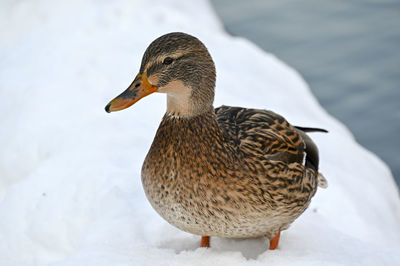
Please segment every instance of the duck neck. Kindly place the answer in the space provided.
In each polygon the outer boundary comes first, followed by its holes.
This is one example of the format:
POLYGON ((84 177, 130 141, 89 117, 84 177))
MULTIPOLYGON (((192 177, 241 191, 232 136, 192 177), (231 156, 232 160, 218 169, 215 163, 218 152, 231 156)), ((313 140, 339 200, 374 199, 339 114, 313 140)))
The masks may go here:
POLYGON ((189 95, 181 95, 177 94, 177 95, 172 94, 168 94, 167 97, 167 114, 168 114, 175 117, 191 117, 193 113, 194 112, 193 107, 189 100, 189 95))
POLYGON ((213 106, 209 104, 197 104, 193 101, 189 95, 184 95, 176 94, 178 95, 171 94, 167 94, 167 114, 173 117, 187 118, 194 118, 202 115, 208 113, 215 111, 214 110, 213 106))
POLYGON ((221 130, 218 124, 217 120, 213 106, 208 106, 210 107, 194 111, 191 107, 189 112, 170 112, 172 111, 167 109, 167 111, 164 116, 160 125, 160 128, 164 127, 171 127, 173 130, 172 134, 177 136, 181 133, 186 133, 192 135, 192 134, 200 136, 204 134, 213 135, 218 135, 222 134, 221 130))

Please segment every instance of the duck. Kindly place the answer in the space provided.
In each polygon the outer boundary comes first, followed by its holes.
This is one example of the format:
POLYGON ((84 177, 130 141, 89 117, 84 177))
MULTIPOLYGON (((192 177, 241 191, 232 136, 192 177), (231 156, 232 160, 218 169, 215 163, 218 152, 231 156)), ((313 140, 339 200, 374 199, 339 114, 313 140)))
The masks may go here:
POLYGON ((278 247, 280 232, 287 229, 307 208, 318 187, 327 187, 327 180, 318 172, 319 156, 317 146, 307 134, 309 132, 328 132, 319 128, 293 126, 281 115, 268 110, 227 106, 213 107, 216 79, 216 71, 214 62, 207 48, 197 37, 181 32, 172 32, 157 38, 146 49, 142 58, 139 73, 127 89, 108 103, 104 109, 108 112, 120 111, 129 107, 141 99, 153 93, 166 93, 167 103, 166 110, 143 164, 141 171, 142 184, 146 197, 156 212, 169 223, 179 229, 192 234, 201 236, 200 247, 210 247, 210 237, 233 238, 256 238, 263 237, 269 240, 269 249, 273 250, 278 247))

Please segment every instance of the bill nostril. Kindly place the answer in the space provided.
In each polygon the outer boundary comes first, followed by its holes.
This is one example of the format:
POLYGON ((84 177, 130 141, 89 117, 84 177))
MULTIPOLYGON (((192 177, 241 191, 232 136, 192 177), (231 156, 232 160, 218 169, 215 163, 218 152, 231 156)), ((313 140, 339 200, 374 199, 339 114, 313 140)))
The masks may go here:
POLYGON ((134 88, 138 88, 141 84, 140 82, 138 83, 134 86, 134 88))

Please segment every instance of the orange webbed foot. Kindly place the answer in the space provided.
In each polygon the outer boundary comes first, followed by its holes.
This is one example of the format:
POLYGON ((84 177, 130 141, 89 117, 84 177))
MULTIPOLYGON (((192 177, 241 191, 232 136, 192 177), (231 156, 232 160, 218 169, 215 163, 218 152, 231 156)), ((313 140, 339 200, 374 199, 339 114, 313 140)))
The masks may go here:
POLYGON ((202 236, 201 241, 200 247, 204 247, 209 248, 210 246, 210 237, 208 236, 202 236))
POLYGON ((274 250, 278 247, 280 236, 280 231, 278 231, 278 232, 274 238, 270 240, 270 244, 269 248, 270 250, 274 250))

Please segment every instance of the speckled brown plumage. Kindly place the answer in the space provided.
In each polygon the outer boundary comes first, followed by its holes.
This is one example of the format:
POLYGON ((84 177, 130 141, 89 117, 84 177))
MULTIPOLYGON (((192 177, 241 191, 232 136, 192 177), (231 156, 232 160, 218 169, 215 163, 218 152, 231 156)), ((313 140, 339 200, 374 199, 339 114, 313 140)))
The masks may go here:
POLYGON ((162 120, 142 168, 142 181, 147 198, 158 213, 171 224, 187 232, 204 236, 213 236, 233 238, 245 238, 265 236, 271 239, 282 230, 287 229, 292 222, 305 211, 316 191, 319 182, 326 182, 318 173, 318 149, 305 132, 310 131, 321 131, 318 129, 293 127, 281 116, 271 111, 224 106, 215 109, 212 105, 214 96, 215 74, 214 64, 205 46, 197 39, 189 35, 181 33, 172 33, 160 37, 151 44, 144 55, 140 72, 130 87, 107 106, 106 111, 121 110, 154 91, 166 93, 168 97, 167 111, 162 120), (133 95, 132 102, 126 102, 133 95))

